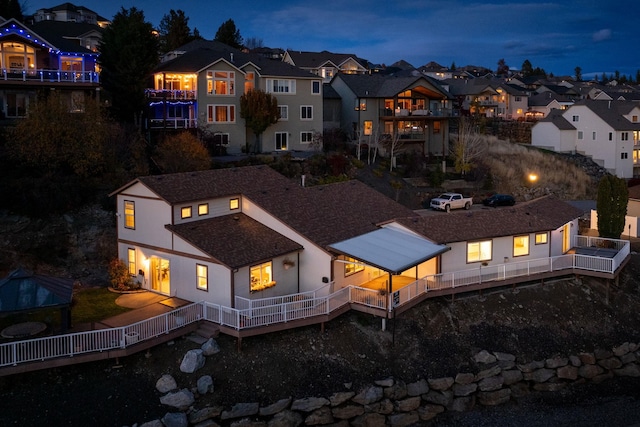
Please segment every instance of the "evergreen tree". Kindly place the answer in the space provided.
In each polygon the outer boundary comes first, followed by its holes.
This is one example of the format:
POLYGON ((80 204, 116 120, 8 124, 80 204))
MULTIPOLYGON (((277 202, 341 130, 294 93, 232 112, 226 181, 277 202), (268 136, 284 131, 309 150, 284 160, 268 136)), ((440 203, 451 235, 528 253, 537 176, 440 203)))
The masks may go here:
POLYGON ((506 63, 504 59, 500 59, 497 64, 498 66, 496 73, 499 76, 507 76, 509 73, 509 67, 506 63))
POLYGON ((242 48, 243 39, 233 20, 229 19, 220 26, 217 31, 214 40, 221 42, 230 46, 238 49, 242 48))
POLYGON ((575 77, 576 81, 582 81, 582 71, 581 67, 578 66, 574 68, 575 73, 575 77))
MULTIPOLYGON (((252 89, 241 96, 240 103, 240 116, 245 119, 246 127, 250 129, 256 137, 256 145, 253 151, 260 151, 259 140, 262 133, 271 125, 277 123, 279 117, 279 113, 277 99, 270 94, 258 89, 252 89)), ((249 144, 247 140, 246 147, 246 152, 249 153, 249 144)))
POLYGON ((152 71, 158 62, 158 42, 152 25, 146 21, 142 11, 133 7, 127 10, 123 8, 115 15, 110 26, 105 29, 99 46, 100 54, 99 61, 102 68, 101 81, 104 88, 111 100, 111 110, 114 116, 123 121, 140 124, 142 113, 145 107, 145 98, 144 91, 147 87, 152 71))
POLYGON ((597 224, 600 237, 619 239, 624 230, 625 222, 625 217, 627 212, 628 196, 628 189, 625 180, 612 175, 606 175, 601 180, 598 187, 597 202, 597 213, 598 215, 597 224))
POLYGON ((533 68, 531 63, 527 58, 523 63, 521 67, 521 71, 522 75, 526 77, 532 75, 533 73, 533 68))
POLYGON ((194 39, 194 37, 188 24, 189 18, 185 16, 184 11, 180 10, 174 11, 172 8, 169 13, 164 15, 158 27, 159 36, 160 52, 164 53, 172 51, 194 39))

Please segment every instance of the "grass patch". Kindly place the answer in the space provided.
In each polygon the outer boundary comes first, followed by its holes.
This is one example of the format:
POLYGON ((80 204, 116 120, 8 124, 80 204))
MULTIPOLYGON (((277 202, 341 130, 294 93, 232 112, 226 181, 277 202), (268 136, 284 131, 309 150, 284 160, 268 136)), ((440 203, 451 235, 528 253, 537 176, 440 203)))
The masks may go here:
POLYGON ((129 311, 130 309, 116 304, 115 301, 120 294, 111 292, 106 288, 91 288, 81 290, 75 293, 73 299, 73 306, 71 311, 72 317, 72 324, 75 325, 79 323, 88 323, 97 321, 129 311))

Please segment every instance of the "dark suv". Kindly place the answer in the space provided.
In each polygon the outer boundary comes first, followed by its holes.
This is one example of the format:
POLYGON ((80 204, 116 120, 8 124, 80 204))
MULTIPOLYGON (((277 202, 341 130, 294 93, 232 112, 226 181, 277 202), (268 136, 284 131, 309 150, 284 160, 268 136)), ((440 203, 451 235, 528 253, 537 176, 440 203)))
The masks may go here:
POLYGON ((512 206, 516 204, 514 197, 510 195, 502 194, 495 194, 483 200, 483 205, 491 207, 504 206, 512 206))

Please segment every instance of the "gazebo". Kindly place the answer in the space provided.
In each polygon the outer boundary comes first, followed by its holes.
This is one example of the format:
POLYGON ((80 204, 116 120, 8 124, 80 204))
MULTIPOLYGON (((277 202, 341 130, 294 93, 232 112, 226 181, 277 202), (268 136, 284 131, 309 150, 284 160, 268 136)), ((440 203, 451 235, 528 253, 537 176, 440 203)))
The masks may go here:
MULTIPOLYGON (((61 331, 66 331, 70 325, 70 306, 72 301, 73 285, 74 280, 33 274, 19 268, 10 273, 6 278, 0 280, 0 315, 10 314, 54 308, 60 309, 61 331)), ((13 333, 13 337, 29 335, 29 329, 26 324, 24 328, 15 328, 19 333, 13 333)))

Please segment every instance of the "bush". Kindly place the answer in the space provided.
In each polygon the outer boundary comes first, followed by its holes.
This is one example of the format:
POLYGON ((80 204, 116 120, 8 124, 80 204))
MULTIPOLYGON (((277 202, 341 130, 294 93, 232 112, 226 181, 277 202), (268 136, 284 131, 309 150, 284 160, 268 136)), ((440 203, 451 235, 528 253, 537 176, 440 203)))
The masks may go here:
POLYGON ((124 261, 118 258, 114 258, 109 264, 109 277, 110 283, 113 288, 117 290, 129 290, 140 287, 138 285, 134 285, 132 277, 129 273, 127 265, 124 261))

